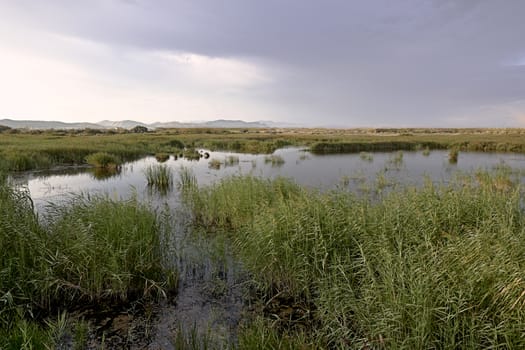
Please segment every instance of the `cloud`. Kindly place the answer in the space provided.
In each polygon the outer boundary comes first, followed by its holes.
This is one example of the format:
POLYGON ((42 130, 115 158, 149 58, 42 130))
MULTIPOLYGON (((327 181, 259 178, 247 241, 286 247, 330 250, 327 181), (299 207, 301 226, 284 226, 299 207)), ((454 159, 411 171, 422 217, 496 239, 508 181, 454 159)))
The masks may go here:
POLYGON ((175 74, 180 74, 195 83, 217 87, 246 88, 260 84, 266 83, 271 80, 263 70, 255 64, 233 58, 213 57, 191 53, 175 53, 159 51, 155 52, 151 56, 170 66, 170 70, 175 74))
POLYGON ((0 45, 0 93, 2 97, 1 116, 32 119, 97 121, 103 119, 136 119, 148 121, 205 119, 223 117, 243 118, 249 120, 266 117, 268 110, 264 106, 255 110, 249 91, 272 81, 261 66, 244 60, 206 56, 189 53, 176 53, 130 49, 126 50, 115 50, 109 45, 75 37, 48 33, 38 35, 45 38, 46 46, 30 45, 20 46, 4 41, 0 45))
MULTIPOLYGON (((52 75, 37 75, 43 84, 61 86, 75 99, 74 91, 93 98, 89 102, 99 107, 77 105, 77 116, 87 108, 95 115, 101 115, 105 103, 130 118, 138 113, 127 107, 134 104, 130 96, 142 102, 141 111, 146 112, 149 100, 157 118, 190 118, 198 115, 200 119, 234 116, 251 120, 259 118, 352 126, 375 125, 439 125, 449 123, 459 126, 468 126, 477 123, 497 125, 502 116, 513 120, 510 114, 524 112, 520 104, 515 112, 503 107, 525 98, 525 78, 523 44, 525 2, 518 0, 499 2, 484 0, 416 0, 355 2, 338 0, 315 1, 201 0, 189 1, 175 0, 135 1, 95 0, 87 2, 20 0, 0 3, 0 39, 5 53, 15 53, 20 56, 41 57, 61 79, 52 79, 52 75), (123 103, 120 110, 115 101, 123 103)), ((25 95, 12 100, 41 99, 31 95, 32 91, 43 96, 45 89, 27 78, 25 95)), ((9 104, 12 108, 0 112, 14 114, 29 107, 9 104)), ((54 107, 48 103, 46 114, 51 115, 54 107)))

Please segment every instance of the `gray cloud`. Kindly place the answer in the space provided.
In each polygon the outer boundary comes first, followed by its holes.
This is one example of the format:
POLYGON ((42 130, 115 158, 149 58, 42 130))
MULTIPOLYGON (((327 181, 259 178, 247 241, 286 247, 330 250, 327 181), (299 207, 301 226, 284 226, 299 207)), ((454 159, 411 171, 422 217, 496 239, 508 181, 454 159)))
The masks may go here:
MULTIPOLYGON (((254 109, 260 104, 280 118, 295 121, 303 120, 314 124, 363 125, 429 125, 458 124, 498 126, 505 117, 509 123, 521 123, 509 113, 508 106, 525 99, 525 66, 514 63, 525 60, 525 2, 520 0, 499 1, 409 0, 396 1, 378 0, 363 2, 340 0, 311 1, 305 0, 259 0, 127 1, 94 0, 87 2, 56 0, 41 2, 21 0, 0 5, 0 12, 16 20, 17 25, 92 41, 120 50, 187 52, 214 57, 247 59, 264 66, 276 74, 274 83, 245 92, 254 109)), ((136 72, 139 79, 148 79, 146 72, 136 72)))

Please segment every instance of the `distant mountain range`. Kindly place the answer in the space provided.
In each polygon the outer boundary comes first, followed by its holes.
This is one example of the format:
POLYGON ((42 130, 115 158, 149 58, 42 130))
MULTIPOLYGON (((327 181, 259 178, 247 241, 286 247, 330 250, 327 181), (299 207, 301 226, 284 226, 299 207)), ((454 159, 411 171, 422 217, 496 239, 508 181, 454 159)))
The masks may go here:
POLYGON ((297 125, 268 121, 247 122, 240 120, 226 120, 222 119, 210 121, 198 122, 157 122, 149 124, 131 120, 113 121, 106 120, 96 123, 70 123, 54 121, 18 120, 4 119, 0 119, 0 125, 18 129, 22 128, 31 129, 83 129, 87 128, 98 129, 112 129, 119 128, 130 129, 136 126, 144 126, 150 129, 165 128, 190 128, 197 127, 224 128, 264 128, 287 127, 300 127, 297 125))

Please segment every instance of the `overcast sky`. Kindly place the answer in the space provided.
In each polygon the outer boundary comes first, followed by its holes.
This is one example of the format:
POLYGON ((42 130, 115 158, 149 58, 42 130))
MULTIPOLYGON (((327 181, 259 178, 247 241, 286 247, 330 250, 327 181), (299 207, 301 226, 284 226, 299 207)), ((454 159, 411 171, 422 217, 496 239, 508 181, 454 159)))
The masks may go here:
POLYGON ((321 126, 392 126, 525 127, 525 1, 521 0, 367 0, 95 0, 83 1, 61 0, 0 0, 0 118, 75 121, 90 121, 131 119, 146 122, 211 120, 216 119, 271 120, 321 126))

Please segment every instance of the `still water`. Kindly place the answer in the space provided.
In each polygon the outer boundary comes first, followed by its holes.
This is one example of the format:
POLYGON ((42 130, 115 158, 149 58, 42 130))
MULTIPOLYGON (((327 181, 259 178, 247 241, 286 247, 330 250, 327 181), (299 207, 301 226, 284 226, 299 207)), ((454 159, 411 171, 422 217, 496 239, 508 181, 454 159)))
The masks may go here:
MULTIPOLYGON (((503 165, 519 171, 523 174, 525 170, 525 155, 517 154, 464 152, 460 154, 457 164, 449 164, 447 151, 432 151, 427 157, 421 152, 402 152, 401 160, 397 152, 373 153, 368 157, 358 154, 314 155, 299 148, 286 148, 275 151, 274 155, 281 157, 284 162, 271 162, 266 155, 239 154, 223 152, 210 152, 210 158, 193 161, 172 157, 164 163, 172 169, 176 183, 182 167, 192 170, 199 185, 206 186, 228 176, 246 174, 268 178, 287 177, 302 185, 323 190, 334 189, 344 184, 348 187, 357 186, 365 181, 372 182, 380 175, 392 183, 419 185, 427 178, 435 182, 448 182, 456 173, 475 171, 481 169, 489 170, 503 165), (222 162, 219 169, 210 167, 212 159, 222 162), (229 166, 224 163, 229 156, 235 159, 229 166)), ((104 193, 115 198, 127 198, 135 194, 139 199, 149 202, 167 202, 172 205, 178 203, 177 186, 164 196, 148 188, 145 173, 146 167, 160 163, 153 157, 147 157, 140 160, 124 164, 120 172, 111 176, 95 173, 93 169, 83 168, 68 168, 42 172, 35 172, 18 175, 14 181, 28 188, 37 210, 41 211, 48 202, 59 203, 71 194, 88 193, 104 193)))

